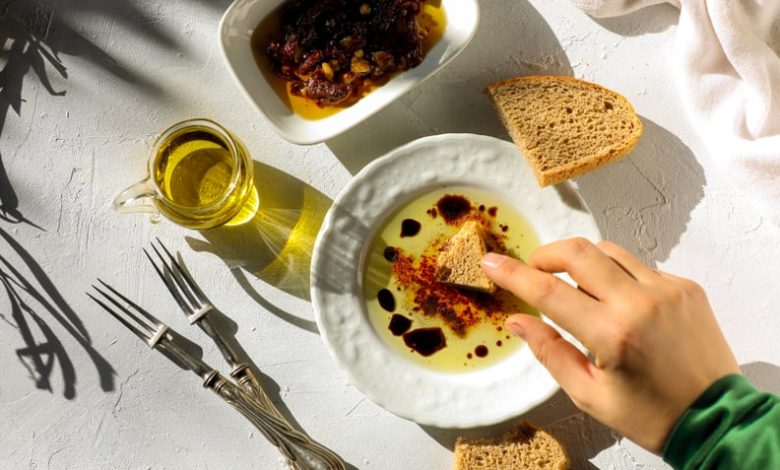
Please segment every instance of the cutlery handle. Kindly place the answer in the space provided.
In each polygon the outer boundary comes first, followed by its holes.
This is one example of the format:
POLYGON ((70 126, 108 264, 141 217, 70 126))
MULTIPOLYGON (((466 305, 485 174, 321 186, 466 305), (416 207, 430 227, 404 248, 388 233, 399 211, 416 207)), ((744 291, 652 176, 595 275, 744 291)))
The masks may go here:
POLYGON ((345 470, 345 464, 336 454, 318 443, 311 440, 304 434, 294 429, 283 419, 270 413, 261 406, 256 399, 215 371, 204 379, 204 387, 210 388, 251 422, 269 441, 275 445, 290 462, 295 470, 345 470))
POLYGON ((284 418, 273 403, 268 395, 262 388, 254 373, 247 363, 236 364, 230 374, 240 388, 256 399, 256 400, 264 409, 283 421, 284 418))

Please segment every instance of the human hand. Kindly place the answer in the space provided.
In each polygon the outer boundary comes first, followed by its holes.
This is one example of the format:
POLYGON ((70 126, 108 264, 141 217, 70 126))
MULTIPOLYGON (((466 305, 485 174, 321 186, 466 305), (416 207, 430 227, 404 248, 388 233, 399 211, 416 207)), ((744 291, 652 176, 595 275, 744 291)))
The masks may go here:
POLYGON ((692 281, 648 268, 622 248, 611 242, 602 242, 597 245, 583 239, 569 239, 542 246, 533 253, 525 264, 512 258, 490 253, 483 258, 482 267, 494 282, 540 310, 583 343, 595 359, 593 362, 538 317, 520 314, 510 316, 506 321, 507 328, 525 339, 536 357, 542 363, 579 408, 648 450, 660 452, 673 426, 694 400, 720 377, 741 371, 718 325, 702 288, 692 281), (580 288, 570 286, 550 273, 567 272, 580 288))

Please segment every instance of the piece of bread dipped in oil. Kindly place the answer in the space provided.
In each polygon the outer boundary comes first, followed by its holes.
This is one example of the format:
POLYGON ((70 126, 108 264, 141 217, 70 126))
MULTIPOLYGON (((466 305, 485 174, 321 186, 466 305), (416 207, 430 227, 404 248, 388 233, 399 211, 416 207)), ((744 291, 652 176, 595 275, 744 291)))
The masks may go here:
POLYGON ((436 277, 441 282, 452 284, 461 287, 489 293, 495 292, 496 288, 495 284, 490 280, 481 267, 481 260, 487 251, 480 225, 475 221, 468 221, 463 224, 459 232, 452 236, 445 245, 439 255, 437 261, 436 277))

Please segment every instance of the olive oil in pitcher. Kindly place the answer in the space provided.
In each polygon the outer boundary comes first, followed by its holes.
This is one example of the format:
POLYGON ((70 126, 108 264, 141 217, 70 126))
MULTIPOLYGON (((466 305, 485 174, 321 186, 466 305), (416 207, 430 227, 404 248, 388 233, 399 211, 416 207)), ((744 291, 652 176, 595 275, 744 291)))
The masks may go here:
POLYGON ((203 119, 198 119, 177 124, 165 131, 158 139, 152 150, 149 160, 149 178, 125 190, 115 201, 115 207, 122 212, 149 212, 163 215, 177 224, 198 230, 212 228, 226 224, 235 224, 252 217, 258 208, 259 203, 253 181, 253 171, 252 162, 240 141, 216 123, 203 119), (141 198, 146 199, 147 203, 129 204, 141 198))

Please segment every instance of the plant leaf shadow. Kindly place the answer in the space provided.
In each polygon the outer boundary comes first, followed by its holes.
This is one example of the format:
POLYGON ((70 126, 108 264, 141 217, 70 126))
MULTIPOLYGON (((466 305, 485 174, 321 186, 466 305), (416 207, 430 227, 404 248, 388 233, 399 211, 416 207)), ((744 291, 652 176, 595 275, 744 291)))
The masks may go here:
POLYGON ((604 238, 623 246, 648 265, 654 266, 667 259, 685 231, 693 210, 703 198, 706 181, 704 171, 692 152, 678 137, 647 118, 642 118, 644 133, 633 152, 622 160, 576 179, 579 192, 591 210, 604 238))
POLYGON ((178 47, 177 42, 146 13, 128 1, 103 2, 98 0, 85 1, 67 1, 53 2, 7 2, 0 11, 0 46, 6 59, 0 74, 0 82, 3 86, 0 95, 0 132, 9 107, 19 114, 21 106, 23 79, 31 70, 51 96, 62 96, 66 94, 65 90, 55 90, 47 74, 47 65, 52 68, 64 79, 68 79, 68 71, 60 55, 80 56, 127 82, 139 86, 142 92, 158 96, 164 93, 155 82, 129 70, 101 48, 78 32, 76 27, 70 25, 68 17, 92 11, 104 15, 112 21, 120 21, 162 46, 173 49, 178 47))
POLYGON ((64 346, 48 324, 45 317, 51 317, 76 340, 87 353, 95 365, 99 376, 100 386, 103 391, 113 391, 115 387, 115 373, 111 365, 94 348, 89 334, 79 317, 67 303, 40 266, 25 249, 4 230, 0 227, 0 237, 12 250, 23 268, 16 267, 6 256, 0 255, 0 284, 4 287, 8 300, 13 323, 0 314, 0 319, 17 329, 24 343, 24 347, 17 349, 15 354, 34 380, 36 388, 53 391, 51 378, 54 371, 55 362, 59 364, 63 385, 63 396, 68 399, 75 398, 77 377, 75 368, 64 346), (31 273, 26 276, 21 270, 31 273), (33 326, 37 327, 37 335, 33 326))
POLYGON ((106 17, 113 21, 118 21, 133 29, 139 34, 148 38, 157 45, 170 49, 176 49, 179 45, 175 37, 166 29, 157 16, 146 11, 141 7, 146 6, 143 2, 137 2, 126 0, 116 0, 109 2, 102 0, 60 0, 56 6, 59 16, 64 17, 71 15, 82 15, 87 13, 98 14, 106 17))
MULTIPOLYGON (((29 6, 18 7, 18 2, 3 5, 0 15, 0 52, 5 60, 0 73, 0 136, 3 130, 8 113, 12 110, 18 115, 21 111, 23 79, 29 71, 33 71, 44 88, 53 96, 63 96, 65 91, 55 91, 46 73, 46 61, 64 78, 68 77, 65 68, 56 56, 46 49, 38 38, 45 35, 53 18, 53 11, 46 12, 29 6)), ((14 224, 25 223, 40 229, 37 225, 26 219, 19 209, 19 201, 4 166, 2 154, 0 154, 0 220, 14 224)))
POLYGON ((270 303, 252 284, 247 276, 249 274, 271 286, 303 300, 310 300, 310 267, 314 243, 326 213, 332 203, 329 198, 312 187, 286 173, 259 162, 254 162, 255 184, 259 207, 253 217, 239 225, 226 226, 200 232, 202 238, 186 237, 187 242, 193 250, 213 253, 226 263, 241 286, 256 302, 271 313, 288 322, 311 332, 317 332, 316 324, 312 321, 284 311, 270 303))
POLYGON ((501 124, 490 100, 482 91, 488 84, 514 76, 534 74, 572 75, 571 65, 553 30, 539 12, 526 0, 511 2, 494 2, 483 0, 480 4, 480 24, 474 38, 464 51, 436 75, 435 80, 427 80, 380 112, 341 135, 329 140, 325 143, 353 176, 375 158, 402 144, 427 135, 446 133, 472 133, 505 138, 506 132, 501 124), (523 31, 523 41, 518 41, 517 31, 523 31))
POLYGON ((619 437, 612 431, 578 410, 565 393, 559 390, 548 400, 524 414, 493 425, 467 429, 447 429, 421 425, 421 428, 446 449, 453 449, 458 438, 461 437, 467 440, 484 439, 497 439, 513 429, 521 421, 529 421, 539 426, 559 440, 565 448, 572 464, 571 468, 582 469, 593 469, 597 468, 589 461, 605 449, 615 444, 619 437))
MULTIPOLYGON (((76 2, 64 0, 59 2, 22 1, 8 1, 0 6, 0 53, 4 59, 0 71, 0 136, 10 110, 21 116, 23 82, 25 76, 32 72, 46 91, 52 96, 64 96, 67 90, 56 90, 46 69, 52 69, 63 79, 68 79, 68 71, 61 55, 80 56, 125 81, 139 88, 141 92, 154 96, 161 96, 165 93, 155 82, 128 70, 96 44, 90 41, 69 24, 67 19, 69 15, 93 11, 104 14, 113 21, 122 21, 166 47, 174 48, 177 44, 151 17, 128 1, 103 2, 98 0, 76 2)), ((24 217, 19 208, 19 201, 6 171, 1 153, 0 156, 0 220, 14 224, 25 223, 41 230, 39 226, 24 217)))
MULTIPOLYGON (((51 58, 56 60, 49 63, 58 64, 62 70, 62 76, 67 79, 67 71, 59 54, 63 54, 75 57, 81 57, 115 76, 136 88, 139 92, 149 96, 158 98, 169 97, 164 89, 160 87, 159 83, 145 76, 144 74, 132 71, 118 60, 61 20, 55 21, 45 44, 52 50, 51 58)), ((64 95, 65 91, 60 92, 64 95)))

